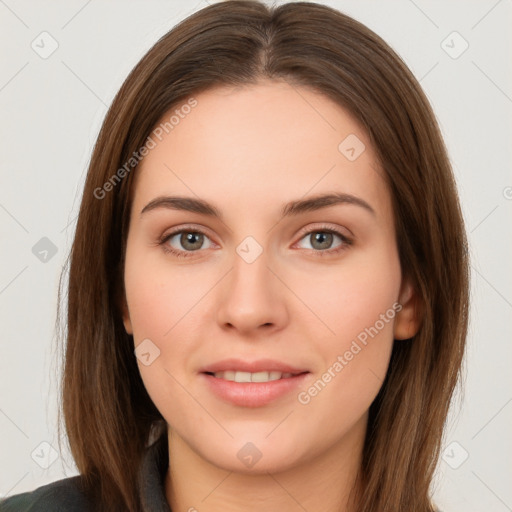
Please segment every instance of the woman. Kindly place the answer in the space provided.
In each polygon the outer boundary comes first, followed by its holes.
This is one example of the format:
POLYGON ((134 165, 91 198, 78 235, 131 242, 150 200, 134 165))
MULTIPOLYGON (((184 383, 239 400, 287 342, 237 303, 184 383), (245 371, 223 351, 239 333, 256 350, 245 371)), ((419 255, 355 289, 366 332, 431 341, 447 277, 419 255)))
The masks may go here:
POLYGON ((466 339, 468 300, 468 263, 464 226, 448 157, 433 112, 417 81, 396 54, 368 28, 329 7, 303 1, 270 8, 257 1, 229 1, 207 7, 186 19, 157 42, 126 79, 106 116, 91 159, 70 259, 66 352, 61 407, 70 446, 80 474, 5 500, 0 510, 201 510, 333 510, 347 512, 433 512, 429 491, 452 392, 458 378, 466 339))

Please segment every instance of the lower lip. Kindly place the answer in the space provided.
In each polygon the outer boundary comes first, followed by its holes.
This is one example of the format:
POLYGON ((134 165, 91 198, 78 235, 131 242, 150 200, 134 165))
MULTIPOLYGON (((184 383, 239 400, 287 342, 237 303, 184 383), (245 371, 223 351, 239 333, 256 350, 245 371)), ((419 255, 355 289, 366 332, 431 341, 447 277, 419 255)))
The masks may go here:
POLYGON ((291 377, 262 383, 242 383, 221 379, 205 373, 199 374, 204 378, 212 391, 220 398, 235 405, 245 407, 261 407, 295 390, 302 385, 306 377, 310 373, 305 373, 291 377))

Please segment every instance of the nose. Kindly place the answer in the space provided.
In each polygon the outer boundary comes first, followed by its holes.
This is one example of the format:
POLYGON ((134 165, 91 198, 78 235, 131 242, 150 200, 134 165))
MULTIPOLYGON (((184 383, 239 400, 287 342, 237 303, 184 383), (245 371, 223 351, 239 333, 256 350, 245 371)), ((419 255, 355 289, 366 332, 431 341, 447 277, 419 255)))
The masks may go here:
POLYGON ((234 256, 232 269, 222 281, 218 297, 217 321, 221 328, 235 330, 241 334, 248 335, 260 332, 267 334, 282 329, 288 321, 288 310, 286 302, 286 290, 281 280, 276 277, 277 270, 270 268, 267 256, 264 251, 255 261, 249 263, 237 254, 234 256))

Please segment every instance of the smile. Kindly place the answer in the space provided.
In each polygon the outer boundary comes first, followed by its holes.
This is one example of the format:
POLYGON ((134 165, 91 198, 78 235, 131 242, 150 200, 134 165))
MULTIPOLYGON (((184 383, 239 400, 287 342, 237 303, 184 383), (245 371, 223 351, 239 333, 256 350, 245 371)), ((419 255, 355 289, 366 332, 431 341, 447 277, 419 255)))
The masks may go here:
POLYGON ((269 371, 250 372, 227 370, 216 372, 203 372, 199 374, 209 391, 215 396, 223 401, 239 407, 261 407, 269 404, 281 398, 291 400, 295 397, 297 390, 305 387, 305 379, 309 378, 310 372, 303 372, 298 374, 269 371))
POLYGON ((238 371, 221 371, 209 374, 220 379, 241 383, 248 382, 267 382, 282 379, 290 378, 295 374, 276 371, 263 371, 251 373, 252 372, 238 371))

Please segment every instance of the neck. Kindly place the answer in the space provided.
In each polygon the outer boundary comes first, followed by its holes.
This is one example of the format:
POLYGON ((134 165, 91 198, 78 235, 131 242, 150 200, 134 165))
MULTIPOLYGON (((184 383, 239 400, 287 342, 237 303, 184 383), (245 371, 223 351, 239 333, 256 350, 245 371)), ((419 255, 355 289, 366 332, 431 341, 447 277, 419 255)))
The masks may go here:
POLYGON ((165 488, 167 500, 173 512, 254 512, 264 510, 268 512, 295 512, 307 510, 309 512, 354 512, 355 508, 353 497, 355 487, 360 484, 357 480, 366 429, 366 416, 355 427, 327 451, 302 462, 291 468, 279 471, 254 473, 243 473, 227 470, 217 466, 206 460, 193 450, 187 442, 174 431, 168 430, 169 448, 169 468, 166 475, 165 488))

